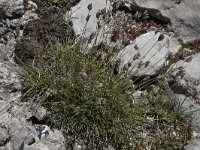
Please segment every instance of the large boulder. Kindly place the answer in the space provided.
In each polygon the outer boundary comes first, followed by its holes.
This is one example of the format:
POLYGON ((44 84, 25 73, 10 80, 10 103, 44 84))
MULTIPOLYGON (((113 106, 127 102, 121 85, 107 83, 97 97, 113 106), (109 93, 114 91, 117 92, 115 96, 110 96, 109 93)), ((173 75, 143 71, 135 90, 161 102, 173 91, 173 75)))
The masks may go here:
POLYGON ((171 19, 171 21, 172 25, 179 34, 179 37, 184 41, 182 42, 187 42, 191 41, 195 39, 199 39, 200 37, 200 27, 199 29, 200 24, 198 20, 200 20, 199 12, 200 2, 200 1, 177 0, 169 0, 165 1, 161 0, 135 0, 136 3, 140 6, 148 8, 152 8, 157 9, 165 16, 166 16, 171 19))
POLYGON ((200 148, 200 107, 199 103, 200 97, 200 67, 199 69, 200 63, 200 53, 197 54, 192 56, 190 56, 190 59, 184 60, 180 60, 176 63, 171 65, 170 72, 169 80, 170 86, 172 89, 176 94, 176 99, 180 100, 181 107, 185 109, 184 113, 186 114, 190 114, 194 117, 192 121, 192 124, 195 131, 192 136, 193 136, 193 140, 187 145, 185 147, 186 150, 199 150, 200 148))
POLYGON ((166 35, 162 35, 160 32, 156 33, 155 31, 150 31, 150 32, 140 35, 136 40, 126 47, 120 51, 116 59, 119 60, 119 70, 127 69, 132 74, 135 76, 152 75, 158 74, 164 65, 169 55, 175 55, 181 47, 181 46, 178 41, 174 38, 166 35), (160 38, 162 37, 163 39, 160 38))

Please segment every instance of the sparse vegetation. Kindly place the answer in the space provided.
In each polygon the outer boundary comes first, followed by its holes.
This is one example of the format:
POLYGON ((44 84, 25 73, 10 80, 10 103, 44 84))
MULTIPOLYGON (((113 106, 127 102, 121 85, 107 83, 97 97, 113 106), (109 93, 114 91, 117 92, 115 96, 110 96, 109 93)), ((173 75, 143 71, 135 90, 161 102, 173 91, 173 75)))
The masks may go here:
MULTIPOLYGON (((37 95, 41 104, 47 108, 51 113, 49 116, 48 122, 51 126, 62 130, 66 138, 66 146, 71 144, 75 141, 82 142, 89 149, 102 149, 110 145, 118 150, 123 149, 134 149, 141 150, 149 148, 152 149, 182 149, 191 136, 192 129, 189 118, 185 116, 181 107, 179 104, 175 104, 166 96, 164 87, 160 87, 157 93, 149 92, 147 96, 137 100, 136 99, 134 104, 132 95, 138 88, 133 88, 133 84, 130 77, 125 72, 117 73, 114 72, 114 66, 110 63, 109 59, 100 59, 93 53, 84 54, 80 52, 79 43, 76 43, 69 27, 66 33, 65 39, 59 36, 55 36, 48 28, 52 24, 48 22, 45 27, 38 23, 35 28, 41 30, 34 30, 34 36, 30 39, 40 45, 33 44, 33 46, 27 45, 31 41, 19 43, 16 53, 18 57, 16 60, 20 63, 22 68, 21 72, 24 82, 25 89, 24 98, 27 99, 37 95), (26 49, 30 50, 32 57, 26 55, 26 49), (42 36, 38 37, 38 31, 42 31, 42 36), (32 61, 26 61, 27 58, 23 56, 27 57, 32 61)), ((105 46, 100 46, 98 51, 103 52, 111 58, 113 54, 111 49, 105 52, 105 46)), ((28 32, 22 40, 28 40, 32 32, 28 32)), ((163 83, 158 77, 156 84, 163 83)), ((58 29, 60 24, 56 24, 56 29, 58 29)), ((145 86, 146 90, 151 87, 145 86)), ((32 27, 33 23, 28 25, 32 27)), ((54 19, 48 21, 55 21, 54 19)))
POLYGON ((130 143, 137 145, 138 149, 143 149, 149 144, 156 149, 160 147, 164 148, 168 147, 181 148, 187 141, 190 136, 191 127, 177 106, 169 106, 170 101, 160 95, 153 97, 145 98, 140 100, 131 107, 132 101, 131 94, 135 91, 130 87, 129 78, 125 73, 119 74, 114 74, 112 66, 106 66, 105 63, 89 55, 84 55, 79 51, 79 47, 72 42, 67 41, 65 45, 61 45, 58 43, 51 43, 51 49, 49 49, 48 54, 40 53, 40 56, 36 64, 31 66, 23 65, 23 77, 27 90, 26 97, 31 97, 35 95, 39 95, 42 105, 46 107, 51 113, 49 120, 51 125, 62 130, 67 136, 71 136, 75 139, 87 141, 86 142, 91 149, 102 149, 102 146, 107 146, 110 144, 118 149, 130 149, 130 143), (144 139, 141 137, 140 132, 146 132, 148 133, 144 139), (149 122, 149 117, 152 120, 149 122))
POLYGON ((132 109, 130 106, 131 97, 131 93, 125 90, 128 84, 129 80, 121 76, 121 74, 115 75, 112 69, 106 66, 101 62, 92 58, 85 56, 79 52, 75 45, 67 43, 65 46, 58 46, 58 43, 49 50, 49 59, 47 60, 41 59, 36 68, 32 67, 25 68, 24 77, 26 85, 29 90, 26 94, 32 96, 36 94, 40 95, 43 105, 52 112, 51 121, 52 125, 63 129, 67 134, 88 140, 88 142, 98 144, 100 141, 114 144, 119 146, 116 147, 128 146, 130 139, 132 129, 143 120, 142 114, 141 110, 132 109))

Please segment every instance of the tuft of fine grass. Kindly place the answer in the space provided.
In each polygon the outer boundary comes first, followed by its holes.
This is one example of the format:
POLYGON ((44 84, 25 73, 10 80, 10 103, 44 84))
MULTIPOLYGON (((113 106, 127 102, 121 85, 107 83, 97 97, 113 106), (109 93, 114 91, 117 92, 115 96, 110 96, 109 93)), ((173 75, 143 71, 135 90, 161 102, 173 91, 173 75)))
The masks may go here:
POLYGON ((111 143, 117 147, 129 147, 132 129, 134 129, 136 125, 142 121, 142 113, 140 109, 134 111, 130 106, 131 98, 130 91, 125 90, 129 82, 129 79, 122 76, 122 74, 115 75, 113 72, 112 66, 108 67, 104 63, 89 56, 85 56, 84 54, 80 53, 75 45, 67 43, 66 45, 62 46, 58 44, 52 45, 51 49, 49 49, 48 60, 42 59, 42 58, 37 62, 36 66, 25 67, 24 77, 26 86, 29 90, 26 94, 29 95, 39 94, 43 105, 51 112, 51 124, 62 129, 67 133, 75 137, 87 138, 89 143, 95 143, 95 146, 99 146, 97 141, 101 141, 105 144, 111 143))
POLYGON ((90 149, 102 149, 111 145, 117 149, 148 149, 149 146, 152 149, 164 149, 168 148, 175 149, 183 148, 190 136, 191 130, 191 126, 187 121, 179 107, 170 105, 170 101, 160 93, 156 96, 151 95, 132 104, 132 95, 135 89, 131 87, 129 76, 125 73, 114 74, 114 67, 108 62, 99 59, 93 55, 80 53, 79 45, 72 40, 66 41, 66 44, 61 44, 55 40, 49 41, 49 51, 41 49, 37 51, 37 61, 32 64, 22 64, 22 75, 27 91, 24 97, 32 97, 38 95, 42 105, 48 109, 51 113, 49 119, 49 123, 54 127, 61 129, 66 137, 72 137, 72 139, 84 141, 84 144, 90 149))

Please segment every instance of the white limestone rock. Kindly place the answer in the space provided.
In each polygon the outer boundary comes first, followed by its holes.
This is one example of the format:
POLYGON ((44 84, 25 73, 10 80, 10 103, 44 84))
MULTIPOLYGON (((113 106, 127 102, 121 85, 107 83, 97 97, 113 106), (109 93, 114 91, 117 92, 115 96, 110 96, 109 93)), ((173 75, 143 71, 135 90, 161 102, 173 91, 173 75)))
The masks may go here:
POLYGON ((128 71, 135 76, 148 75, 152 75, 157 74, 160 69, 162 69, 163 66, 169 54, 170 55, 175 55, 181 47, 181 46, 175 38, 164 35, 164 39, 163 39, 159 41, 161 34, 160 32, 156 33, 155 31, 150 31, 150 32, 140 35, 136 40, 126 47, 120 51, 116 58, 118 60, 120 60, 119 70, 123 70, 124 69, 128 71))
POLYGON ((192 57, 192 59, 190 62, 186 62, 182 60, 178 61, 176 64, 172 65, 173 66, 172 68, 171 79, 171 83, 176 93, 185 94, 183 95, 196 97, 200 96, 200 58, 200 52, 192 57))
POLYGON ((103 9, 107 9, 106 10, 110 7, 110 1, 108 0, 81 0, 77 5, 71 8, 71 19, 73 24, 73 28, 77 36, 85 32, 84 37, 87 38, 93 33, 95 33, 97 30, 97 24, 98 20, 96 16, 97 12, 103 9), (88 5, 89 5, 92 4, 92 8, 90 12, 88 9, 88 5), (90 16, 88 23, 86 20, 86 19, 89 14, 90 16), (87 22, 87 26, 86 23, 86 21, 87 22), (85 27, 85 31, 84 30, 85 27))

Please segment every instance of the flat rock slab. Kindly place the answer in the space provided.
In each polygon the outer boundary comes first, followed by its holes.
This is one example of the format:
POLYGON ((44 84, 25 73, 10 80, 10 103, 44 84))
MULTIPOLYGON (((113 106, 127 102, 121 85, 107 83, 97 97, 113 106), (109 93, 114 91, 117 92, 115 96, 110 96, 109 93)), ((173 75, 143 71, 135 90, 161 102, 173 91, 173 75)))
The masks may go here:
POLYGON ((164 39, 160 40, 159 39, 161 35, 161 33, 156 33, 155 31, 151 31, 149 32, 141 35, 132 43, 120 51, 116 59, 121 61, 120 62, 119 69, 122 70, 128 67, 128 71, 135 76, 148 75, 152 75, 157 74, 159 70, 163 67, 164 64, 167 59, 168 55, 172 54, 176 54, 181 47, 181 46, 175 38, 170 37, 166 35, 165 34, 164 39))
POLYGON ((200 21, 199 23, 200 17, 199 13, 200 5, 200 1, 194 0, 165 0, 167 1, 159 0, 135 0, 135 1, 138 5, 142 7, 158 9, 164 16, 166 16, 171 19, 172 25, 179 34, 179 38, 182 39, 184 43, 192 41, 195 39, 200 39, 200 21))
POLYGON ((110 1, 108 0, 81 0, 77 5, 71 8, 71 19, 73 24, 73 28, 77 36, 83 33, 84 31, 84 37, 88 38, 91 34, 96 32, 97 28, 97 22, 98 20, 96 16, 97 12, 103 9, 108 9, 110 6, 110 1), (90 12, 88 8, 86 7, 91 4, 92 4, 92 8, 90 12), (86 20, 86 19, 89 14, 90 16, 88 23, 86 20), (87 22, 87 24, 85 23, 87 22))
POLYGON ((178 61, 174 66, 173 64, 173 70, 171 76, 171 83, 175 92, 178 93, 183 94, 187 96, 192 96, 200 100, 199 97, 200 99, 200 53, 199 53, 195 55, 194 55, 192 60, 190 62, 186 62, 182 60, 178 61))

